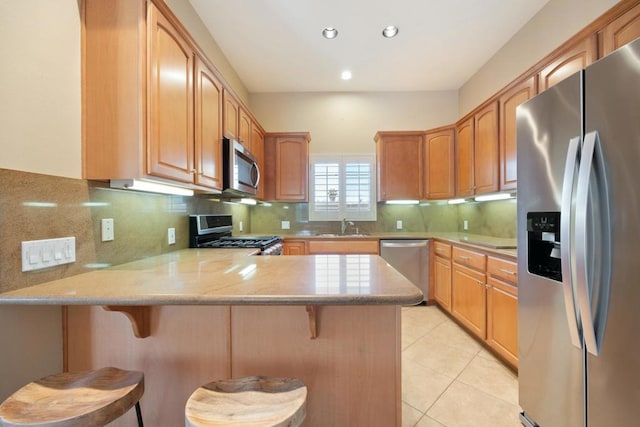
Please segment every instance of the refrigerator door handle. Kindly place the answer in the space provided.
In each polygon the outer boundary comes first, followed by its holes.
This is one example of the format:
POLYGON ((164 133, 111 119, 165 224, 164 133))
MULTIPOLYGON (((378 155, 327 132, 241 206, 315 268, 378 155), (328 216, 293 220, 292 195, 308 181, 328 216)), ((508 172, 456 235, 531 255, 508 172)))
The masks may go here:
POLYGON ((603 157, 598 133, 594 131, 586 134, 578 177, 576 200, 576 231, 575 242, 577 295, 582 321, 583 332, 587 351, 596 356, 600 353, 607 315, 611 275, 612 252, 611 247, 611 226, 609 208, 609 194, 603 157), (599 256, 593 256, 596 244, 599 250, 599 256))
POLYGON ((560 240, 562 277, 564 297, 565 309, 571 341, 575 347, 582 349, 582 340, 579 328, 579 315, 576 309, 573 281, 573 261, 571 255, 573 246, 572 219, 572 212, 573 190, 575 182, 576 169, 580 150, 580 137, 575 137, 570 140, 565 165, 562 193, 560 220, 560 231, 561 235, 560 240))

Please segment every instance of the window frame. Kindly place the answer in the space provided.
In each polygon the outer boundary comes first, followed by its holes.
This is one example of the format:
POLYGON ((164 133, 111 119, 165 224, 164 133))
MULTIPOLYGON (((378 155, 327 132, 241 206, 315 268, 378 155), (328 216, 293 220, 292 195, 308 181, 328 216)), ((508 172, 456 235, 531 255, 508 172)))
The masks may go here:
POLYGON ((376 166, 374 154, 310 154, 309 171, 309 221, 340 221, 344 219, 355 221, 377 221, 376 178, 376 166), (347 207, 346 174, 347 165, 355 163, 366 163, 369 167, 369 180, 368 187, 369 209, 362 211, 351 209, 347 207), (338 199, 336 202, 338 208, 334 211, 316 209, 316 164, 323 164, 321 163, 338 164, 338 199))

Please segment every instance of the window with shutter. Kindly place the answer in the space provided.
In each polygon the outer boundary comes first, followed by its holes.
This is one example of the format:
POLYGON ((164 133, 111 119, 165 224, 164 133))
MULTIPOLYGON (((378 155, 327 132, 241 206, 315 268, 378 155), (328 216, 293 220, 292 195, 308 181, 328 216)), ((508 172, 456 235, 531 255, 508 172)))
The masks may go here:
POLYGON ((375 159, 373 155, 312 155, 310 157, 311 199, 309 213, 310 221, 342 220, 344 217, 348 220, 376 221, 375 184, 375 159))

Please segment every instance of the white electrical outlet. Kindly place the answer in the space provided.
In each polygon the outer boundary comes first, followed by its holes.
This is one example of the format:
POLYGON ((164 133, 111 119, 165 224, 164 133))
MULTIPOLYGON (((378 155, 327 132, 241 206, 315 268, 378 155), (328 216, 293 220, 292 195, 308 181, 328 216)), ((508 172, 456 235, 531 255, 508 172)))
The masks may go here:
POLYGON ((26 241, 21 242, 22 250, 22 270, 23 272, 51 267, 63 264, 72 263, 76 261, 75 241, 75 237, 67 237, 63 238, 49 239, 44 240, 26 241))
POLYGON ((114 219, 110 218, 101 219, 101 242, 111 241, 115 240, 114 239, 114 219))
POLYGON ((167 232, 168 240, 168 244, 171 245, 172 245, 176 243, 175 228, 168 228, 168 234, 167 232))
POLYGON ((463 222, 463 230, 468 230, 468 222, 469 221, 465 220, 463 222))
POLYGON ((402 230, 403 228, 403 221, 401 220, 397 220, 396 225, 397 230, 402 230))
POLYGON ((239 231, 243 231, 243 222, 241 221, 239 221, 239 227, 238 225, 239 231))
POLYGON ((284 230, 290 229, 290 221, 281 221, 281 228, 284 230))

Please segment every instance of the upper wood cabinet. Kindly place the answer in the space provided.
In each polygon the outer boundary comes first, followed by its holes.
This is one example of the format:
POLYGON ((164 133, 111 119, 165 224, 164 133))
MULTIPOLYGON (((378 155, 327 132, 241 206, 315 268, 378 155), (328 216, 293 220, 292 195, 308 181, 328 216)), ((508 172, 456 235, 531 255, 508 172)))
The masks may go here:
POLYGON ((602 56, 607 55, 622 46, 640 37, 640 5, 637 5, 616 19, 605 27, 602 32, 602 56))
POLYGON ((422 144, 424 132, 418 131, 383 131, 376 133, 374 139, 376 143, 377 184, 378 201, 405 199, 413 199, 418 200, 422 198, 422 144))
POLYGON ((239 124, 240 106, 239 102, 226 88, 223 93, 223 120, 224 124, 223 133, 224 137, 234 140, 239 140, 239 124))
POLYGON ((515 85, 500 95, 499 100, 499 105, 500 117, 499 124, 500 134, 499 138, 500 152, 500 190, 512 190, 517 188, 517 158, 516 135, 516 108, 524 102, 533 97, 536 93, 536 76, 532 76, 515 85))
POLYGON ((310 139, 310 133, 266 133, 264 140, 264 170, 263 177, 265 181, 265 200, 278 201, 303 202, 308 201, 308 180, 309 158, 308 146, 310 139))
POLYGON ((85 0, 83 4, 82 49, 83 73, 83 178, 99 180, 145 178, 178 183, 187 187, 208 191, 221 189, 220 170, 221 152, 218 147, 219 140, 221 86, 210 71, 198 61, 197 66, 195 50, 166 7, 144 2, 112 2, 85 0), (140 28, 140 22, 147 24, 143 31, 130 31, 131 28, 140 28), (108 27, 113 31, 99 31, 108 27))
POLYGON ((473 195, 475 190, 474 175, 474 121, 472 117, 458 123, 456 127, 455 146, 456 144, 455 155, 455 165, 456 175, 455 184, 456 188, 455 195, 459 197, 463 197, 473 195))
POLYGON ((499 141, 498 118, 498 106, 497 102, 493 102, 488 105, 477 112, 474 117, 474 129, 475 133, 474 150, 474 168, 475 194, 487 193, 498 191, 499 187, 499 141))
POLYGON ((455 197, 455 129, 451 126, 443 128, 427 131, 424 136, 423 155, 424 198, 428 199, 443 199, 455 197))
POLYGON ((195 90, 195 145, 196 171, 195 180, 196 184, 218 189, 222 189, 223 184, 222 165, 222 109, 223 89, 221 84, 202 60, 196 57, 195 90))
POLYGON ((251 136, 252 128, 252 121, 251 117, 247 111, 242 107, 240 107, 239 110, 238 120, 239 124, 238 131, 238 141, 242 143, 250 152, 253 152, 252 147, 252 134, 251 136))
POLYGON ((150 175, 188 183, 193 182, 193 153, 194 149, 193 134, 193 86, 194 52, 182 36, 174 27, 153 5, 149 5, 147 30, 148 44, 148 70, 147 78, 149 86, 147 112, 148 116, 147 171, 150 175))
POLYGON ((263 201, 265 197, 265 173, 264 150, 264 133, 257 123, 252 123, 251 134, 251 152, 256 158, 260 175, 258 186, 258 192, 255 197, 263 201))
POLYGON ((567 77, 581 70, 593 62, 597 59, 597 38, 595 33, 577 42, 573 45, 555 55, 539 73, 539 79, 540 91, 546 90, 567 77))

